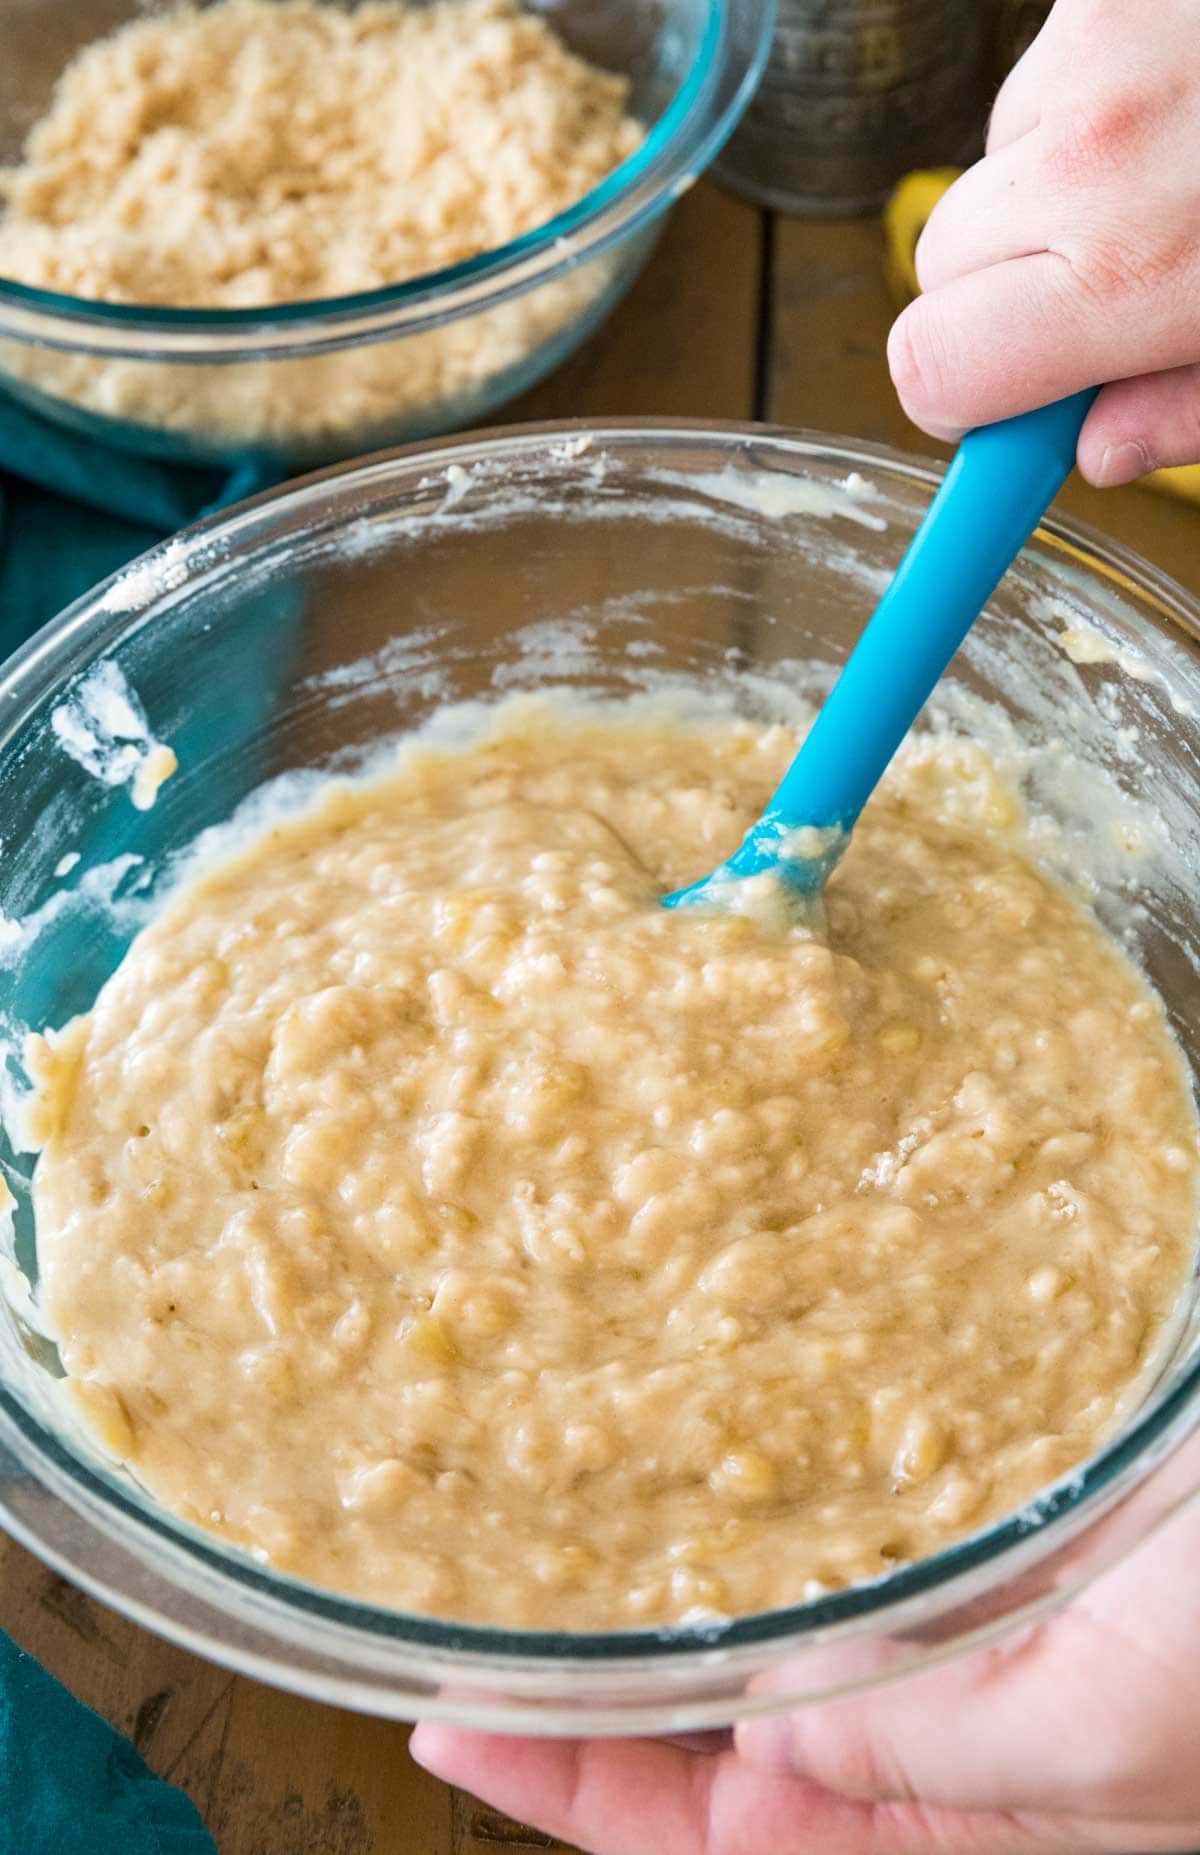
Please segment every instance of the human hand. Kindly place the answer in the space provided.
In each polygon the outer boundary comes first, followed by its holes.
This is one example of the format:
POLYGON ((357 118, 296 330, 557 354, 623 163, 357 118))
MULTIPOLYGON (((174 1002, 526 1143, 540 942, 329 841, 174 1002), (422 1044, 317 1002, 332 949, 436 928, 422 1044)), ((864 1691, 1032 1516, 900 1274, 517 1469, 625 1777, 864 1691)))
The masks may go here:
POLYGON ((932 213, 915 255, 923 295, 896 320, 889 341, 889 362, 899 397, 912 420, 933 435, 953 440, 967 429, 1043 405, 1087 386, 1112 381, 1093 406, 1077 448, 1079 469, 1099 487, 1127 482, 1156 467, 1200 461, 1200 34, 1196 0, 1058 0, 1043 30, 1002 88, 993 112, 985 156, 950 189, 932 213))
POLYGON ((1200 1510, 1194 1502, 1122 1565, 1034 1630, 983 1653, 851 1698, 742 1724, 733 1745, 707 1755, 660 1741, 551 1741, 480 1735, 425 1723, 413 1733, 412 1754, 426 1768, 595 1855, 1058 1855, 1148 1855, 1200 1848, 1200 1510))

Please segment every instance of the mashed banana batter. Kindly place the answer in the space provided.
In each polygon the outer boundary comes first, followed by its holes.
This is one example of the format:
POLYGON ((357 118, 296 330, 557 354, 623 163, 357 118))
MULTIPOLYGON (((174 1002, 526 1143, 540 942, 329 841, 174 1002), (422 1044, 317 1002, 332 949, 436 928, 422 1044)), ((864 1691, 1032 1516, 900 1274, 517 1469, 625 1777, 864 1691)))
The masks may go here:
POLYGON ((1190 1265, 1198 1133, 1181 1060, 1149 988, 1092 920, 1030 861, 1013 792, 981 748, 947 739, 910 743, 866 815, 830 888, 824 929, 659 908, 657 897, 728 855, 795 749, 789 730, 735 724, 703 732, 608 712, 581 719, 526 703, 464 751, 414 750, 389 784, 332 788, 318 807, 186 888, 139 938, 87 1017, 36 1047, 43 1149, 36 1184, 42 1298, 76 1392, 108 1443, 167 1506, 289 1573, 382 1603, 494 1624, 592 1629, 752 1612, 883 1573, 1005 1513, 1095 1448, 1143 1379, 1190 1265))

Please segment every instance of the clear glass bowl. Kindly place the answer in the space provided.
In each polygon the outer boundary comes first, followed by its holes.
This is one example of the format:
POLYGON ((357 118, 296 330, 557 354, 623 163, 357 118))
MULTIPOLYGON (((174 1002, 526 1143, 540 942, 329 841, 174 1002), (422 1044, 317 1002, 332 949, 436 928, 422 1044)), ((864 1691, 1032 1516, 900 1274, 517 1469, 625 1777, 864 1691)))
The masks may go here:
MULTIPOLYGON (((46 416, 126 449, 188 462, 261 460, 282 473, 477 423, 558 366, 611 312, 649 257, 668 210, 725 141, 757 85, 770 45, 775 0, 536 0, 536 6, 574 50, 630 80, 630 108, 648 131, 642 147, 577 205, 509 245, 437 273, 370 293, 255 310, 167 310, 107 304, 34 289, 0 277, 0 385, 46 416)), ((64 64, 81 47, 147 10, 143 0, 0 0, 0 163, 14 163, 64 64)))
MULTIPOLYGON (((641 424, 517 429, 370 460, 260 499, 163 545, 52 622, 0 674, 0 1021, 10 1130, 25 1028, 59 1023, 89 1004, 187 846, 269 781, 310 768, 349 770, 442 705, 543 683, 616 693, 643 685, 724 691, 753 714, 764 675, 821 694, 930 501, 938 470, 883 448, 753 428, 641 424), (53 715, 100 662, 116 666, 182 764, 148 813, 65 752, 53 715)), ((1187 1438, 1200 1421, 1200 1317, 1192 1294, 1169 1366, 1119 1436, 1021 1512, 931 1559, 816 1602, 715 1628, 587 1635, 498 1632, 374 1609, 279 1577, 164 1514, 72 1426, 55 1391, 56 1360, 22 1294, 35 1273, 27 1184, 33 1160, 8 1145, 0 1156, 19 1203, 0 1288, 0 1518, 23 1543, 104 1601, 211 1658, 329 1701, 406 1718, 421 1713, 543 1733, 663 1731, 727 1722, 758 1707, 826 1695, 943 1656, 1037 1614, 1138 1541, 1200 1481, 1187 1438), (786 1662, 788 1681, 768 1702, 755 1685, 786 1662)), ((1200 605, 1150 566, 1080 527, 1054 523, 1039 531, 975 632, 938 700, 947 722, 1014 730, 1028 803, 1058 821, 1062 863, 1096 868, 1096 907, 1131 936, 1194 1069, 1200 1062, 1197 757, 1200 750, 1200 605), (1105 794, 1144 826, 1136 908, 1103 854, 1105 794), (1063 627, 1087 621, 1111 644, 1115 659, 1074 665, 1057 643, 1063 627)))

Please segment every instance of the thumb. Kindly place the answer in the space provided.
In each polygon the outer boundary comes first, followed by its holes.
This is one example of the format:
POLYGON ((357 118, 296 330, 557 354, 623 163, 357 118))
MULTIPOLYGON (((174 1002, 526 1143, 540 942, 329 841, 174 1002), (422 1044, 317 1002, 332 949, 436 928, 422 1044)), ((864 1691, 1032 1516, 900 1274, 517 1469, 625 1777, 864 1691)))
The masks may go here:
MULTIPOLYGON (((1074 1805, 1078 1748, 1074 1743, 1078 1717, 1075 1695, 1054 1700, 1053 1760, 1046 1760, 1048 1721, 1045 1688, 1053 1684, 1049 1664, 1060 1661, 1047 1642, 1052 1625, 1036 1629, 1024 1639, 864 1693, 789 1714, 752 1719, 737 1727, 736 1744, 740 1758, 760 1770, 802 1776, 847 1797, 878 1803, 917 1802, 970 1810, 1036 1808, 1056 1812, 1074 1805), (1061 1774, 1071 1773, 1069 1799, 1061 1774)), ((1084 1747, 1102 1721, 1092 1721, 1092 1734, 1081 1734, 1084 1747)))
MULTIPOLYGON (((969 1811, 1032 1811, 1092 1820, 1174 1824, 1200 1824, 1200 1777, 1195 1756, 1195 1721, 1200 1705, 1200 1602, 1191 1596, 1200 1529, 1195 1513, 1187 1510, 1123 1565, 1077 1598, 1068 1609, 1014 1641, 860 1695, 782 1715, 744 1721, 736 1731, 737 1752, 747 1764, 812 1780, 844 1796, 880 1803, 907 1801, 969 1811)), ((786 1671, 771 1682, 780 1694, 788 1690, 786 1671)))

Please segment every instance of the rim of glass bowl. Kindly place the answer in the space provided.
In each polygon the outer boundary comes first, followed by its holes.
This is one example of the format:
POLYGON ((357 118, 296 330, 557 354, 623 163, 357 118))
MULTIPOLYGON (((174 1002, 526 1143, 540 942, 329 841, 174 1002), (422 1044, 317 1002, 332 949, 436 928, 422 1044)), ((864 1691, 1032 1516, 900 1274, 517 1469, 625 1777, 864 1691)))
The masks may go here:
MULTIPOLYGON (((493 1628, 380 1608, 266 1570, 182 1521, 142 1504, 109 1475, 78 1460, 0 1384, 0 1439, 45 1488, 105 1539, 178 1585, 167 1563, 190 1563, 226 1582, 228 1598, 267 1598, 292 1621, 340 1626, 400 1649, 435 1649, 481 1664, 519 1659, 525 1665, 677 1663, 711 1654, 849 1634, 857 1624, 902 1613, 930 1594, 962 1595, 964 1583, 1020 1546, 1022 1570, 1050 1555, 1140 1483, 1200 1424, 1199 1356, 1166 1379, 1102 1449, 1003 1520, 940 1552, 875 1580, 801 1603, 719 1624, 584 1633, 493 1628)), ((365 492, 404 479, 414 488, 425 467, 542 453, 561 470, 572 467, 560 441, 584 435, 630 454, 672 441, 731 455, 750 452, 757 468, 809 459, 849 472, 885 468, 896 478, 932 491, 945 466, 884 445, 771 426, 721 421, 629 419, 557 421, 414 444, 311 474, 199 523, 158 546, 65 609, 0 668, 0 755, 32 710, 166 600, 175 601, 189 584, 291 533, 306 505, 319 508, 325 534, 339 513, 348 521, 362 518, 365 492), (169 591, 157 583, 151 566, 170 549, 169 591), (128 596, 132 571, 148 592, 140 609, 128 596), (123 597, 109 604, 108 592, 119 587, 123 597)), ((1162 617, 1200 643, 1200 602, 1158 568, 1084 523, 1053 519, 1038 529, 1039 538, 1152 603, 1162 617)), ((170 1635, 221 1654, 221 1639, 187 1629, 158 1597, 116 1588, 66 1557, 27 1520, 12 1514, 0 1492, 0 1513, 21 1542, 94 1589, 103 1600, 170 1635)), ((227 1660, 249 1667, 255 1658, 229 1650, 227 1660)), ((1080 1580, 1067 1579, 1059 1592, 1065 1596, 1080 1580)))
POLYGON ((455 265, 368 292, 243 309, 162 308, 110 303, 44 290, 0 276, 0 334, 59 349, 145 360, 216 362, 328 352, 358 342, 419 332, 496 306, 598 256, 645 227, 687 189, 724 143, 756 89, 769 53, 777 0, 740 0, 756 12, 753 42, 746 53, 734 41, 731 0, 708 0, 704 28, 695 58, 671 101, 640 147, 588 194, 557 216, 506 244, 455 265))

